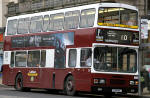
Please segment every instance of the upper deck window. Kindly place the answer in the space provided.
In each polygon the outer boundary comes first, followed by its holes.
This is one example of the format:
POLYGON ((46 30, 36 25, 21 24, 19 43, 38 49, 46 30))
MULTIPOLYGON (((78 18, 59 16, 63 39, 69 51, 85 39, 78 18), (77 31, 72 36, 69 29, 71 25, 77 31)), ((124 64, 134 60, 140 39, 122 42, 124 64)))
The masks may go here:
POLYGON ((123 27, 127 27, 135 29, 138 28, 138 26, 137 28, 138 22, 137 23, 138 19, 138 15, 137 11, 123 8, 112 8, 108 7, 110 8, 104 7, 106 8, 99 8, 98 21, 98 25, 106 26, 110 26, 123 27))
POLYGON ((137 21, 138 18, 137 16, 138 16, 137 12, 133 10, 126 9, 122 9, 121 11, 120 9, 120 16, 121 20, 120 18, 121 24, 132 26, 136 26, 137 24, 138 19, 137 21))
POLYGON ((92 27, 94 25, 95 15, 95 9, 85 9, 87 10, 82 10, 81 13, 80 26, 81 28, 86 27, 92 27))
POLYGON ((16 19, 12 20, 9 20, 7 26, 7 35, 14 35, 18 32, 17 31, 18 20, 16 19))
POLYGON ((44 32, 48 31, 49 25, 49 15, 45 15, 43 19, 43 30, 44 32))
POLYGON ((65 21, 64 28, 67 29, 73 29, 78 28, 79 21, 80 11, 72 11, 70 12, 66 12, 65 15, 65 21))
POLYGON ((28 18, 22 18, 18 20, 18 32, 16 33, 20 34, 23 34, 28 33, 29 29, 30 19, 28 18))
POLYGON ((30 29, 30 33, 38 33, 42 31, 42 28, 43 20, 42 16, 34 16, 36 17, 32 17, 31 20, 30 29))
POLYGON ((119 8, 101 8, 100 7, 99 12, 98 22, 103 23, 108 23, 119 24, 119 8))
POLYGON ((63 29, 64 21, 64 13, 60 13, 56 14, 52 14, 50 17, 50 30, 62 30, 63 29))

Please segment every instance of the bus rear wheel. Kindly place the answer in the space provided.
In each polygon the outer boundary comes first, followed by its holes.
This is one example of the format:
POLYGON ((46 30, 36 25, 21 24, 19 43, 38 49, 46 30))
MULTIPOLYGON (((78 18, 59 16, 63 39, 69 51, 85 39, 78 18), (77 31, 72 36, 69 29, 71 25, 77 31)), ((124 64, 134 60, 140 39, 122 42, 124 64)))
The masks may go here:
POLYGON ((75 82, 73 76, 69 76, 66 80, 65 85, 65 92, 66 94, 72 96, 73 94, 74 96, 76 92, 75 89, 75 82))

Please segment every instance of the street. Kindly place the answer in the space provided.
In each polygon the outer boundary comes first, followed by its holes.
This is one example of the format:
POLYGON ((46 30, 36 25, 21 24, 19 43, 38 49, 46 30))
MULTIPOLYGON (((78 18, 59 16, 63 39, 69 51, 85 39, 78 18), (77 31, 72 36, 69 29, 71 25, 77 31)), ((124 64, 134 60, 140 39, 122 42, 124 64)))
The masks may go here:
MULTIPOLYGON (((77 96, 68 96, 61 93, 56 93, 54 94, 53 92, 53 94, 45 90, 41 89, 33 89, 29 92, 23 92, 17 91, 12 87, 0 87, 0 98, 103 98, 105 97, 101 95, 89 94, 80 94, 77 96)), ((111 98, 134 98, 139 96, 132 95, 124 96, 126 95, 122 96, 124 95, 116 95, 111 98)), ((148 97, 139 97, 142 98, 150 98, 148 97)))

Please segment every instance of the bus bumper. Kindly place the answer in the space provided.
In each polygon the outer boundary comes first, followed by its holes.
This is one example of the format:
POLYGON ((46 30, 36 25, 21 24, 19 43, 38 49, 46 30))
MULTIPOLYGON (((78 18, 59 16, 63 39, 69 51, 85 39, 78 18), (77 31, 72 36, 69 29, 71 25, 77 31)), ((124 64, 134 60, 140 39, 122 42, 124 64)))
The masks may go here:
POLYGON ((120 88, 110 87, 104 87, 92 86, 92 88, 91 89, 93 93, 137 93, 138 92, 138 88, 136 87, 120 88))

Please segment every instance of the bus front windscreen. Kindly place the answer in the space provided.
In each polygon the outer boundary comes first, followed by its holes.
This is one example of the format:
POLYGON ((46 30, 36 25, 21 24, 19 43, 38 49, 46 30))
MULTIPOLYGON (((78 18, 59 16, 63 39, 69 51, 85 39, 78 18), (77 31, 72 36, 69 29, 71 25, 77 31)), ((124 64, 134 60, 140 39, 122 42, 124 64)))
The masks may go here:
POLYGON ((98 16, 98 25, 109 26, 114 26, 119 27, 117 26, 121 27, 132 28, 137 29, 138 27, 138 12, 135 10, 128 9, 124 8, 120 8, 104 7, 105 8, 100 7, 99 9, 98 16))
POLYGON ((131 48, 115 47, 104 46, 102 47, 95 47, 94 50, 94 61, 93 59, 94 68, 96 71, 105 72, 113 72, 130 73, 136 73, 137 71, 137 52, 136 50, 131 48))

